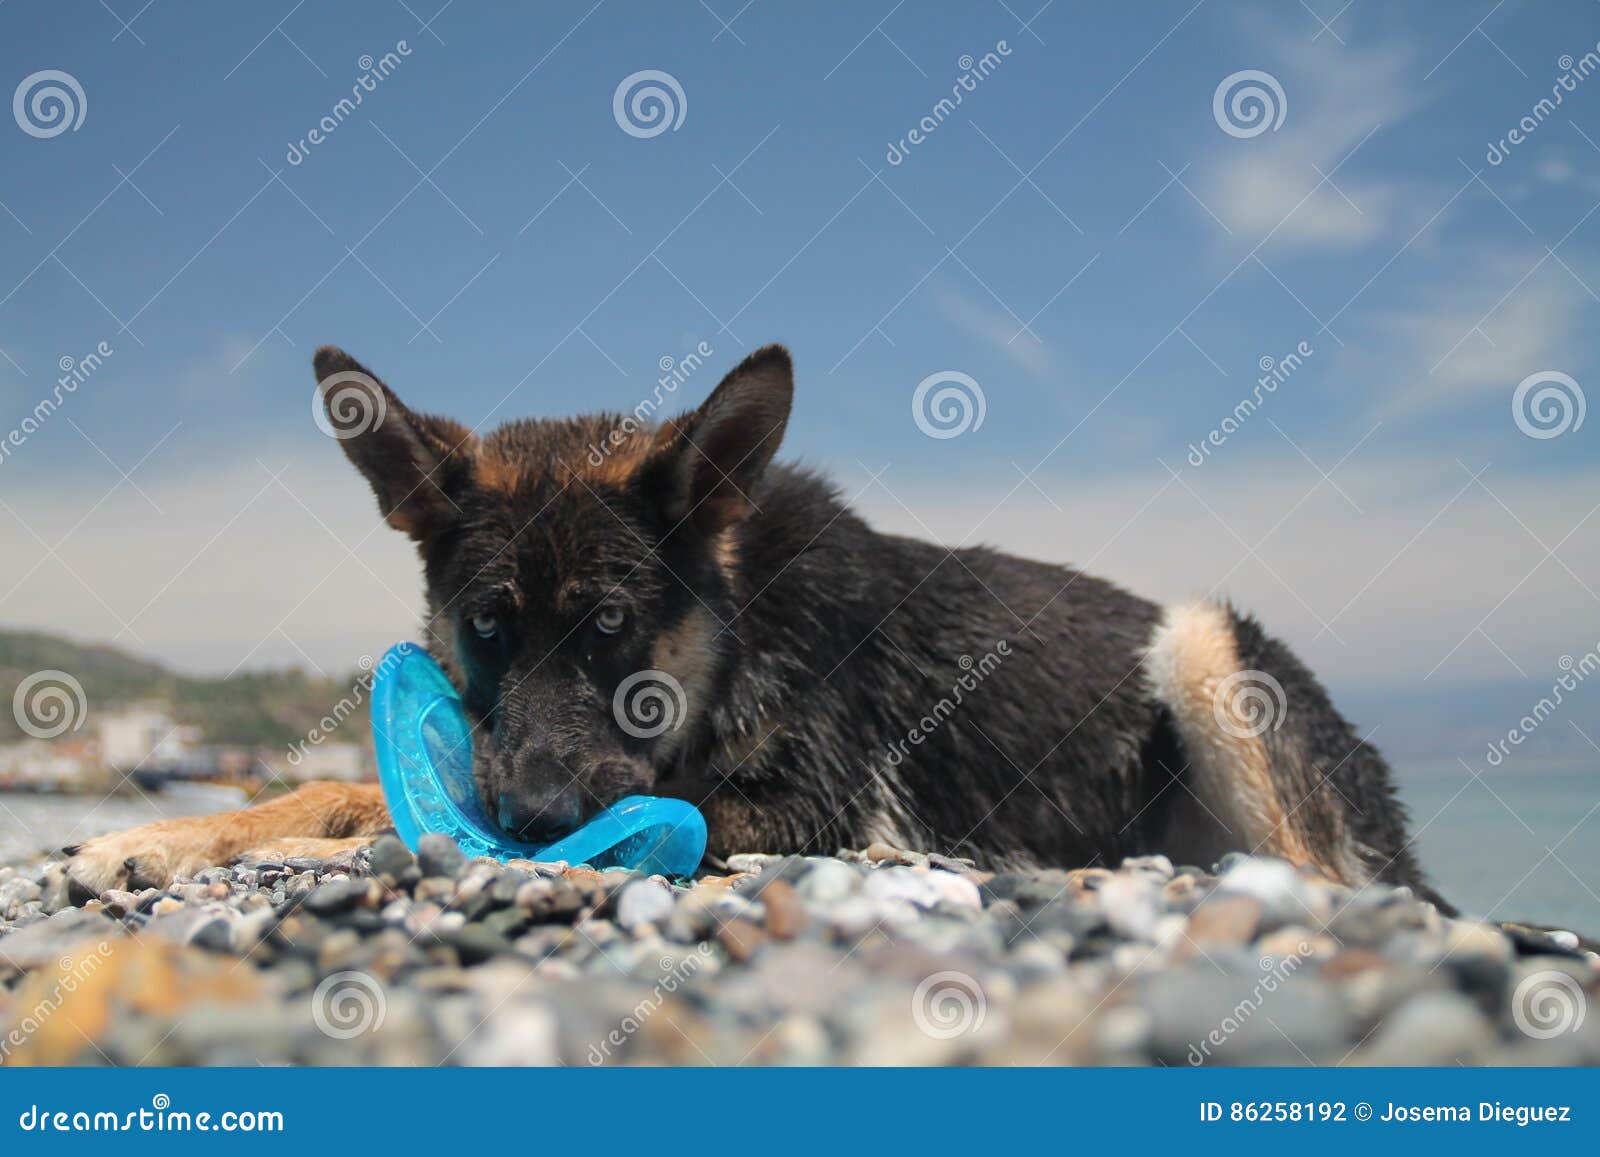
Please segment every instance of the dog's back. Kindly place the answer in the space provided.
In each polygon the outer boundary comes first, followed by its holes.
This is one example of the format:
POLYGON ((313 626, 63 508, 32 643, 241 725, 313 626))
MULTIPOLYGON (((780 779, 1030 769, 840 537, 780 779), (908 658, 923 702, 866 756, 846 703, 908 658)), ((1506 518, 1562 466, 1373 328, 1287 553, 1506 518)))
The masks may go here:
POLYGON ((1182 862, 1211 863, 1231 849, 1276 854, 1354 884, 1377 878, 1421 886, 1387 768, 1333 708, 1324 690, 1285 647, 1227 606, 1206 601, 1164 609, 1093 576, 980 548, 955 550, 875 532, 841 506, 832 489, 808 474, 775 467, 753 498, 759 510, 740 527, 736 658, 714 711, 716 735, 771 734, 758 750, 708 747, 712 804, 744 838, 765 827, 769 845, 820 852, 877 841, 951 851, 993 865, 1114 863, 1124 855, 1160 850, 1182 862), (773 703, 782 703, 781 726, 772 726, 773 703))

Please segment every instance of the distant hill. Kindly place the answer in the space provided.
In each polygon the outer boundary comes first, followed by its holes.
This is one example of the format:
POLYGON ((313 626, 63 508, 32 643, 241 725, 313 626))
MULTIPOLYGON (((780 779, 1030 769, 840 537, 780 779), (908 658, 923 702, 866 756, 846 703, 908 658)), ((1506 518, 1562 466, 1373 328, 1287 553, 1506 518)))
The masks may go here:
MULTIPOLYGON (((87 644, 40 632, 0 629, 0 689, 8 696, 23 679, 40 670, 53 669, 68 672, 83 686, 92 713, 141 701, 166 701, 179 723, 198 726, 207 742, 249 745, 285 746, 301 738, 343 698, 354 702, 352 691, 362 673, 354 671, 346 678, 324 678, 296 669, 242 672, 228 679, 185 676, 158 663, 105 644, 87 644)), ((367 709, 364 700, 341 728, 345 738, 363 742, 368 734, 367 709)), ((0 743, 23 738, 11 710, 0 710, 0 743)))

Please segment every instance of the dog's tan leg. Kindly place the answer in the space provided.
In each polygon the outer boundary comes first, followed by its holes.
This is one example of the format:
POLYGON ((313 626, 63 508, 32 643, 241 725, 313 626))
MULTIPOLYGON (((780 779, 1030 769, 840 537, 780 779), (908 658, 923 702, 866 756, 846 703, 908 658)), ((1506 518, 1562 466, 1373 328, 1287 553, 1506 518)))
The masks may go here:
POLYGON ((311 838, 289 837, 270 840, 241 852, 234 858, 244 862, 279 862, 295 858, 304 858, 325 860, 342 853, 351 852, 371 844, 376 835, 367 834, 345 838, 311 838))
POLYGON ((280 839, 324 840, 376 835, 391 826, 380 786, 314 782, 269 802, 236 811, 207 816, 160 821, 90 840, 75 849, 68 871, 81 885, 97 893, 114 887, 163 886, 177 876, 188 876, 205 867, 226 864, 244 853, 280 839))

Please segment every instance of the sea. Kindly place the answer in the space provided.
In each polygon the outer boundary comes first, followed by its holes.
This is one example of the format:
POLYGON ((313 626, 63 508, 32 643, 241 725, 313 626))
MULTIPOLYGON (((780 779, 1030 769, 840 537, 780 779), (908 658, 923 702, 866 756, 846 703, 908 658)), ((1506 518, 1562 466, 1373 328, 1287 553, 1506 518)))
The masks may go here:
MULTIPOLYGON (((1470 770, 1458 761, 1395 761, 1400 793, 1411 814, 1415 853, 1437 891, 1467 913, 1485 918, 1550 925, 1600 937, 1600 757, 1470 770)), ((0 864, 28 859, 97 834, 164 818, 212 813, 242 806, 245 797, 237 789, 203 785, 172 785, 163 791, 105 798, 0 793, 0 864)))

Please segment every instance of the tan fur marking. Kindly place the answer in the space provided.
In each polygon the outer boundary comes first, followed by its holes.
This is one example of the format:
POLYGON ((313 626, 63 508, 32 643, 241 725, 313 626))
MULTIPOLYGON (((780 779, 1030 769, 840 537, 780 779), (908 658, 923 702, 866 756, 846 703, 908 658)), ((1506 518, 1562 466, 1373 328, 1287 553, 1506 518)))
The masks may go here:
POLYGON ((526 463, 497 454, 480 453, 474 463, 474 479, 482 486, 509 496, 517 491, 526 478, 526 463))
MULTIPOLYGON (((673 677, 683 689, 688 704, 687 719, 694 720, 704 707, 715 665, 715 640, 717 624, 708 611, 695 605, 678 625, 658 636, 652 652, 651 665, 673 677)), ((690 735, 687 720, 684 725, 665 732, 657 743, 660 756, 666 758, 690 735)))
POLYGON ((1189 769, 1197 794, 1231 831, 1231 839, 1245 851, 1257 849, 1315 867, 1336 879, 1342 876, 1317 855, 1292 814, 1286 813, 1273 777, 1268 751, 1260 736, 1246 734, 1246 721, 1234 718, 1225 694, 1219 707, 1218 688, 1231 676, 1242 670, 1230 616, 1225 609, 1209 601, 1169 607, 1146 655, 1146 675, 1154 694, 1171 709, 1190 762, 1189 769), (1234 726, 1226 729, 1218 718, 1219 708, 1234 726))
POLYGON ((714 559, 723 576, 730 581, 736 576, 739 560, 739 542, 737 534, 737 522, 730 525, 717 535, 713 545, 714 559))
POLYGON ((563 463, 568 472, 592 485, 604 485, 619 489, 627 487, 644 464, 671 441, 674 431, 669 427, 655 427, 637 424, 632 430, 626 431, 621 442, 613 441, 616 430, 590 447, 589 452, 574 461, 563 463))

